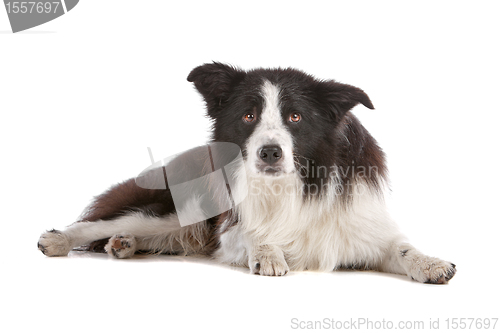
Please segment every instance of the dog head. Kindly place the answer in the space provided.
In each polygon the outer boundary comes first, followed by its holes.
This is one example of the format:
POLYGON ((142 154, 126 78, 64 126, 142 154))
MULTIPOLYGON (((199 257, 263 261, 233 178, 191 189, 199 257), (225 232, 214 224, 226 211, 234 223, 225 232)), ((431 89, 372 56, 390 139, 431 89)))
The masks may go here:
POLYGON ((220 63, 211 63, 194 68, 188 77, 188 81, 192 82, 203 97, 206 103, 208 116, 214 121, 212 139, 217 142, 229 142, 237 144, 242 150, 245 163, 249 172, 266 177, 276 177, 300 171, 302 163, 297 163, 297 159, 313 160, 320 164, 323 157, 335 155, 335 129, 347 112, 359 103, 371 109, 374 108, 369 98, 361 89, 331 80, 327 81, 318 80, 311 76, 295 69, 259 69, 245 71, 220 63))

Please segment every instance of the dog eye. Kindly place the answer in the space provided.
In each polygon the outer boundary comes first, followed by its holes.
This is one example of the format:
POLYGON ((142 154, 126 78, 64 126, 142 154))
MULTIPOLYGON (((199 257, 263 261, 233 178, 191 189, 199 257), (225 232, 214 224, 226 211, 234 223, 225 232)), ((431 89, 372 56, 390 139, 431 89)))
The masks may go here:
POLYGON ((254 119, 256 118, 254 114, 252 113, 247 113, 249 114, 245 114, 243 118, 244 121, 250 123, 256 120, 254 119))
POLYGON ((292 113, 289 118, 289 121, 295 123, 299 122, 301 119, 301 115, 298 113, 292 113))

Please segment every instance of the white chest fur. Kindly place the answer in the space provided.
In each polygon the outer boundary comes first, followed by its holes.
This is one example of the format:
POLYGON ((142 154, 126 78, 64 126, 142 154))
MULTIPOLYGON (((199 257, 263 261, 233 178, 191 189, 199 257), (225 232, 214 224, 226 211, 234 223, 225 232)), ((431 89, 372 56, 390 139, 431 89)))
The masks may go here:
POLYGON ((396 240, 400 235, 396 226, 388 216, 383 199, 380 195, 369 191, 367 186, 362 186, 360 191, 354 193, 348 205, 342 204, 340 198, 336 196, 333 189, 324 196, 310 199, 304 199, 300 190, 302 183, 295 174, 275 179, 248 178, 248 196, 238 207, 239 223, 221 237, 221 246, 217 254, 221 261, 242 265, 247 265, 249 251, 252 246, 267 245, 276 245, 282 249, 291 270, 332 270, 341 265, 353 265, 370 266, 378 264, 391 242, 396 240))

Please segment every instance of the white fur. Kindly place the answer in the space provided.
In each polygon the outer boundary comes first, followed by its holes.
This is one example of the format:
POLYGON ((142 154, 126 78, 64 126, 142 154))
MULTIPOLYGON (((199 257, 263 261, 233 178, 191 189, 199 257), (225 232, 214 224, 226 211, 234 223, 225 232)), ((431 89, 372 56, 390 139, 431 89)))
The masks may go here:
POLYGON ((455 267, 449 262, 424 255, 405 242, 405 238, 388 214, 382 193, 372 191, 363 180, 358 180, 358 190, 353 192, 348 205, 344 204, 340 199, 335 178, 331 179, 330 186, 324 196, 304 200, 301 190, 302 184, 296 173, 279 178, 256 175, 248 177, 246 181, 250 187, 247 199, 237 207, 239 223, 223 235, 216 256, 221 262, 249 267, 252 272, 264 275, 283 275, 289 270, 317 270, 330 271, 342 266, 375 269, 387 272, 407 275, 419 282, 445 283, 455 273, 455 267))
POLYGON ((279 178, 271 177, 250 177, 247 181, 250 185, 249 195, 238 208, 240 223, 221 238, 221 248, 217 254, 222 261, 233 263, 246 264, 242 258, 241 244, 246 244, 246 252, 251 252, 254 247, 265 245, 275 245, 282 249, 289 266, 293 270, 315 269, 320 270, 332 270, 341 265, 358 264, 371 267, 379 264, 392 243, 399 241, 403 238, 385 210, 383 199, 380 195, 369 191, 352 195, 352 205, 344 206, 338 199, 334 181, 329 192, 322 198, 313 198, 304 200, 301 189, 302 184, 296 173, 279 178), (233 251, 231 243, 235 245, 233 251))
POLYGON ((200 198, 195 196, 186 201, 182 210, 177 210, 177 218, 182 226, 192 225, 193 224, 206 220, 207 216, 207 213, 203 211, 200 205, 200 198))

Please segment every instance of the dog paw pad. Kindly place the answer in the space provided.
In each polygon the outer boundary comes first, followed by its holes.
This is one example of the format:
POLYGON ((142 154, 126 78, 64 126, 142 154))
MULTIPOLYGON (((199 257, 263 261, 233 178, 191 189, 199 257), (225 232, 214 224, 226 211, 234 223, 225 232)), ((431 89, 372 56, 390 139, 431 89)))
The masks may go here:
POLYGON ((105 251, 111 256, 115 258, 122 259, 129 258, 133 256, 136 251, 136 241, 135 237, 129 234, 117 234, 110 238, 110 239, 105 247, 105 251))

